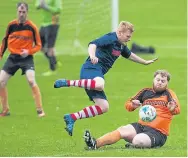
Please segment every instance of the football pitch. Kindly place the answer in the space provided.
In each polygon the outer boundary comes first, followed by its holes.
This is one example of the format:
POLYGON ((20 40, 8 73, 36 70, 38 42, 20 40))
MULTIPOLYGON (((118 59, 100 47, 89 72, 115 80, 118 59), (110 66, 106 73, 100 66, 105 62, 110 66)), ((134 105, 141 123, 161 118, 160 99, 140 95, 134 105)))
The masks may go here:
MULTIPOLYGON (((46 115, 44 118, 38 118, 36 113, 34 101, 31 94, 31 90, 24 76, 21 76, 21 71, 18 71, 16 75, 8 81, 8 91, 11 116, 9 117, 0 118, 0 157, 31 156, 71 157, 75 156, 80 157, 133 157, 186 157, 187 155, 187 48, 186 0, 179 1, 175 0, 120 0, 120 15, 119 20, 127 20, 131 22, 135 25, 135 32, 129 45, 133 42, 144 45, 153 45, 156 49, 156 54, 152 55, 141 55, 142 58, 149 59, 159 57, 158 61, 152 65, 146 66, 131 62, 122 58, 118 59, 114 66, 105 77, 106 82, 105 89, 106 94, 110 103, 110 108, 109 112, 103 115, 88 119, 78 120, 75 125, 73 135, 71 138, 64 129, 65 125, 63 119, 63 114, 79 111, 85 107, 93 104, 88 98, 83 89, 79 88, 68 88, 54 89, 53 86, 54 81, 59 78, 78 79, 81 66, 87 56, 87 52, 75 52, 80 55, 74 55, 63 51, 64 55, 59 55, 58 58, 62 63, 62 67, 58 69, 57 75, 44 78, 41 74, 48 69, 48 65, 47 61, 43 55, 35 55, 36 79, 41 91, 43 101, 43 105, 46 115), (175 91, 179 99, 181 107, 181 111, 180 115, 174 116, 171 126, 171 131, 166 143, 162 148, 156 149, 124 149, 125 141, 122 140, 115 144, 110 146, 103 147, 97 150, 89 151, 84 149, 85 145, 84 141, 82 137, 85 130, 89 129, 93 136, 97 138, 121 126, 138 120, 138 110, 131 112, 127 112, 124 107, 124 104, 127 99, 144 87, 148 87, 152 86, 153 74, 158 69, 167 69, 171 74, 171 80, 168 87, 175 91)), ((9 0, 0 5, 0 39, 3 38, 8 22, 16 17, 16 13, 15 4, 18 0, 9 0)), ((60 30, 57 43, 57 52, 62 52, 62 50, 68 49, 72 45, 62 45, 63 37, 68 37, 68 32, 63 32, 63 26, 60 30)), ((32 0, 26 0, 31 6, 29 16, 39 27, 41 18, 37 14, 33 7, 32 0)), ((1 67, 4 64, 8 51, 0 63, 1 67)), ((89 32, 83 41, 89 42, 89 32)), ((94 35, 98 38, 98 32, 94 35)), ((84 31, 90 32, 89 29, 84 31)), ((91 19, 94 21, 98 19, 91 19)), ((62 21, 61 25, 64 25, 62 21)))

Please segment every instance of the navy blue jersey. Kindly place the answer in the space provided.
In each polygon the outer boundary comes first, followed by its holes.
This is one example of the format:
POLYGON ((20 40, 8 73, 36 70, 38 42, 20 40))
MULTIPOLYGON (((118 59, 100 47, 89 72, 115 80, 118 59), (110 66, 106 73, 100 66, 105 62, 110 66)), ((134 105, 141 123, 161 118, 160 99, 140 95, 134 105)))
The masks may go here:
MULTIPOLYGON (((96 51, 96 56, 99 60, 98 59, 98 63, 96 66, 99 64, 102 69, 102 73, 104 74, 108 72, 108 71, 112 66, 118 57, 121 55, 126 58, 129 58, 130 54, 131 56, 131 51, 128 49, 126 45, 120 43, 118 40, 117 36, 115 32, 111 32, 111 33, 106 34, 103 36, 90 42, 89 44, 94 44, 97 46, 96 51)), ((92 65, 90 57, 88 57, 85 64, 92 65)))

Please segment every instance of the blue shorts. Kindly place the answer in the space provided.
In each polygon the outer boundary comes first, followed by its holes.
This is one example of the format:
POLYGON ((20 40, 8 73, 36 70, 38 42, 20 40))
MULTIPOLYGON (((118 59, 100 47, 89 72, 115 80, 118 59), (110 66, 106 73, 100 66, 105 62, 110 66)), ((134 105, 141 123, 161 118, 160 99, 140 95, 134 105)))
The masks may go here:
MULTIPOLYGON (((83 65, 80 72, 80 79, 94 79, 96 77, 102 77, 104 80, 104 74, 103 76, 102 70, 99 64, 94 65, 92 64, 88 64, 87 63, 83 64, 83 65)), ((86 92, 90 100, 93 101, 94 98, 99 98, 107 100, 107 98, 104 91, 91 90, 85 89, 86 92)))

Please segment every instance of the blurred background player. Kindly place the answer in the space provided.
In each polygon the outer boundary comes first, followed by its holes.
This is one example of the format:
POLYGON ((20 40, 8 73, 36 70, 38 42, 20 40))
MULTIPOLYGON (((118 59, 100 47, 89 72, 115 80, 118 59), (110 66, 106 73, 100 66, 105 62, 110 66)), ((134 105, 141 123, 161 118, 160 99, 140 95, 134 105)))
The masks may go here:
POLYGON ((144 122, 141 120, 135 123, 127 124, 129 125, 119 127, 118 129, 106 134, 103 136, 95 140, 91 135, 89 131, 85 131, 84 137, 87 146, 91 149, 96 149, 106 145, 110 145, 115 143, 121 139, 123 139, 128 142, 129 142, 126 147, 149 148, 160 147, 164 145, 166 141, 169 134, 171 121, 172 121, 173 115, 176 115, 180 113, 180 105, 177 97, 175 93, 171 89, 167 89, 168 83, 170 80, 170 74, 165 70, 159 70, 154 73, 153 88, 145 88, 138 92, 135 96, 128 100, 125 104, 125 108, 129 111, 133 111, 143 105, 150 105, 154 106, 157 112, 157 118, 151 122, 144 122))
POLYGON ((42 50, 44 54, 47 58, 49 62, 50 71, 44 72, 43 75, 45 76, 49 76, 55 74, 55 71, 57 67, 57 65, 61 66, 61 64, 59 61, 57 62, 55 51, 55 44, 58 33, 59 27, 59 22, 60 16, 59 18, 62 8, 62 1, 60 0, 37 0, 36 3, 36 8, 42 10, 43 14, 43 22, 40 29, 40 35, 42 43, 42 50))
POLYGON ((155 52, 155 48, 152 46, 146 46, 138 44, 137 44, 134 42, 133 42, 131 47, 131 51, 137 54, 143 53, 144 54, 154 54, 155 52))
POLYGON ((73 87, 80 87, 85 88, 86 92, 90 99, 92 101, 96 104, 85 108, 80 111, 70 114, 64 115, 64 119, 66 123, 66 130, 72 137, 73 127, 76 120, 86 118, 93 117, 97 115, 100 115, 108 111, 109 107, 109 102, 108 104, 107 98, 104 91, 104 85, 105 83, 104 76, 109 70, 120 55, 130 60, 141 64, 148 65, 156 61, 158 59, 149 60, 145 60, 132 53, 124 43, 128 42, 131 38, 134 31, 134 27, 130 22, 122 21, 117 28, 116 32, 112 32, 105 35, 89 43, 88 52, 89 52, 89 56, 83 65, 81 69, 80 76, 80 80, 67 80, 63 79, 57 80, 54 84, 55 88, 75 86, 73 87))
POLYGON ((40 90, 35 80, 35 74, 34 67, 33 54, 40 50, 41 48, 41 42, 39 33, 36 26, 32 21, 28 20, 27 21, 28 8, 28 4, 24 2, 21 2, 17 4, 17 13, 18 19, 11 21, 8 25, 5 37, 2 42, 2 44, 0 48, 0 59, 2 58, 5 51, 6 51, 7 47, 10 52, 10 54, 1 71, 0 76, 0 94, 2 98, 2 113, 0 113, 0 116, 7 116, 10 114, 9 111, 8 100, 6 88, 5 88, 7 83, 11 76, 12 76, 16 73, 18 69, 22 69, 22 75, 26 74, 26 77, 29 84, 32 90, 33 95, 36 105, 37 113, 39 117, 41 117, 45 116, 45 114, 43 110, 42 105, 40 90))

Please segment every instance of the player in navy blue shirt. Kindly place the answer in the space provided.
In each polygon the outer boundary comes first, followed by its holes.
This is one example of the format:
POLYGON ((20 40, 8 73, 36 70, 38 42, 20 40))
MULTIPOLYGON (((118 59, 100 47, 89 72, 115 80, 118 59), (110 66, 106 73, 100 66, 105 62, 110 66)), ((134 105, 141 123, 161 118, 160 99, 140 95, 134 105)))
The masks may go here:
POLYGON ((107 98, 104 91, 103 92, 105 83, 104 76, 109 70, 120 55, 135 62, 140 63, 146 65, 151 64, 158 59, 149 60, 145 60, 139 57, 130 51, 124 43, 128 42, 131 38, 134 31, 134 27, 130 22, 122 21, 117 28, 116 32, 109 33, 89 43, 88 49, 89 55, 85 62, 82 66, 80 74, 80 80, 72 80, 60 79, 54 82, 54 88, 67 87, 71 86, 84 88, 91 101, 92 101, 96 104, 87 107, 78 112, 73 113, 64 115, 64 119, 66 123, 66 130, 71 137, 73 132, 73 127, 76 120, 86 118, 93 117, 97 115, 100 115, 108 111, 109 105, 107 98))

